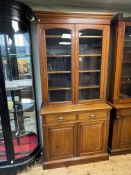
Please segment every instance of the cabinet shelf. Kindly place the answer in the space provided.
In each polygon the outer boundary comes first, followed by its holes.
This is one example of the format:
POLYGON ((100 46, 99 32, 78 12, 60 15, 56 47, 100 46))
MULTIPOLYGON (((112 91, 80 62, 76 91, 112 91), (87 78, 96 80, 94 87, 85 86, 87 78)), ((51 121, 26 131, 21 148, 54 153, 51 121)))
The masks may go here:
MULTIPOLYGON (((55 38, 66 39, 71 39, 71 34, 68 38, 68 36, 66 37, 62 37, 62 35, 46 35, 46 38, 50 38, 55 39, 55 38)), ((95 36, 79 36, 79 38, 102 38, 102 36, 97 36, 93 35, 95 36)))
POLYGON ((126 40, 123 41, 125 42, 131 42, 131 40, 130 39, 126 39, 126 40))
POLYGON ((71 88, 69 87, 53 87, 48 89, 50 90, 48 91, 52 91, 65 90, 71 90, 71 88))
POLYGON ((55 38, 66 39, 71 39, 71 34, 68 38, 68 36, 66 37, 62 37, 62 35, 46 35, 46 38, 50 38, 55 39, 55 38))
POLYGON ((9 54, 9 56, 13 56, 22 57, 28 57, 32 55, 29 54, 9 54))
POLYGON ((100 88, 100 86, 96 85, 90 85, 86 86, 79 86, 79 90, 86 89, 87 89, 100 88))
POLYGON ((121 84, 131 84, 131 81, 127 82, 129 81, 125 82, 121 82, 121 84))
POLYGON ((71 73, 71 71, 48 71, 48 74, 64 74, 71 73))
POLYGON ((56 58, 59 57, 57 58, 62 57, 71 57, 71 55, 47 55, 47 58, 51 58, 56 57, 56 58))
POLYGON ((20 109, 16 109, 16 112, 15 110, 11 110, 10 113, 13 113, 18 112, 16 113, 21 112, 25 112, 32 109, 33 107, 34 109, 34 103, 29 103, 25 104, 20 104, 22 105, 20 109))
POLYGON ((79 38, 95 38, 93 39, 98 38, 102 38, 102 36, 79 36, 79 38))
POLYGON ((32 87, 32 79, 24 79, 22 80, 17 80, 9 81, 5 81, 6 86, 6 90, 13 91, 17 90, 15 91, 20 90, 32 87))
POLYGON ((122 75, 121 78, 131 78, 131 75, 122 75))
POLYGON ((131 62, 125 62, 124 60, 123 64, 131 64, 131 62))
POLYGON ((97 57, 95 56, 100 57, 101 55, 101 53, 97 53, 99 54, 80 54, 79 57, 97 57))
POLYGON ((62 36, 60 35, 46 35, 46 38, 62 38, 62 36))
POLYGON ((100 72, 100 70, 80 70, 79 73, 85 73, 96 72, 100 72))

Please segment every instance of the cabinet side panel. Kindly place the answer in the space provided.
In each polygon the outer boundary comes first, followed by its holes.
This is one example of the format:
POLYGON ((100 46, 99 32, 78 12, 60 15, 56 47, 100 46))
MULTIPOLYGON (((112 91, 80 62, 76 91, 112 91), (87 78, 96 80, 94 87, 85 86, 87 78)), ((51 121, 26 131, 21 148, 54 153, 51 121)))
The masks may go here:
POLYGON ((117 41, 118 29, 116 23, 115 25, 113 24, 111 25, 110 38, 110 43, 109 54, 108 65, 108 69, 107 84, 107 94, 106 92, 107 100, 111 102, 112 102, 113 96, 114 87, 115 73, 116 56, 117 41))

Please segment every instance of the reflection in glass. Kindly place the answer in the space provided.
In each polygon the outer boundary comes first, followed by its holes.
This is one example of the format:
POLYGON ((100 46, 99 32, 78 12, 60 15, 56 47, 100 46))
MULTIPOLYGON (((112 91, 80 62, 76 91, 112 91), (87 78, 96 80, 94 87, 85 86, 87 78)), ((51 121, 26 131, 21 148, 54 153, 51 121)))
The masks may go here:
POLYGON ((127 28, 126 26, 125 33, 124 43, 123 54, 122 70, 121 76, 120 83, 120 98, 124 99, 125 98, 131 98, 131 28, 129 25, 127 28))
POLYGON ((48 77, 48 101, 51 102, 71 101, 71 31, 67 29, 49 29, 45 31, 46 35, 46 46, 47 54, 46 52, 47 57, 47 61, 48 77))
POLYGON ((16 21, 11 22, 12 27, 9 32, 9 34, 0 34, 0 48, 2 56, 2 60, 4 69, 4 74, 6 89, 6 91, 8 106, 12 136, 14 146, 15 156, 16 159, 24 157, 34 151, 37 147, 38 143, 36 125, 36 118, 35 107, 34 92, 32 80, 32 70, 30 50, 30 45, 29 32, 27 28, 22 24, 16 21))
POLYGON ((85 30, 81 30, 79 33, 79 98, 80 100, 84 100, 99 99, 100 97, 100 81, 101 63, 102 45, 102 32, 101 30, 87 29, 85 30))

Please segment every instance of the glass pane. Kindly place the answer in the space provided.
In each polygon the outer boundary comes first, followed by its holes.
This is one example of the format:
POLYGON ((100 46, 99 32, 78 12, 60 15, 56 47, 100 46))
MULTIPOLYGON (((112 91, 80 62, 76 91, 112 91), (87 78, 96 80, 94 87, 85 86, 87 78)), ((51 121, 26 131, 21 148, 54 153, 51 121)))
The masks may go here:
POLYGON ((6 154, 5 143, 4 142, 3 131, 1 121, 1 115, 0 118, 0 162, 3 161, 5 161, 7 159, 6 154))
POLYGON ((85 30, 81 30, 79 33, 79 98, 80 100, 84 100, 99 99, 100 97, 100 83, 101 65, 102 47, 102 31, 100 30, 91 29, 87 29, 85 30))
POLYGON ((71 31, 67 29, 49 29, 45 31, 46 35, 46 39, 47 59, 48 79, 48 101, 51 102, 71 101, 71 31))
POLYGON ((12 138, 14 146, 15 153, 15 157, 16 159, 24 157, 32 152, 36 149, 38 144, 36 124, 35 102, 34 97, 34 93, 32 77, 32 70, 30 50, 30 41, 28 29, 22 24, 17 22, 18 21, 12 21, 12 27, 10 33, 11 34, 1 34, 0 37, 0 43, 2 56, 2 60, 4 69, 4 75, 5 79, 6 91, 10 121, 11 128, 12 134, 12 138))
POLYGON ((126 27, 125 32, 124 45, 123 52, 123 56, 122 71, 121 75, 120 88, 120 98, 124 99, 125 98, 131 98, 131 27, 126 27))

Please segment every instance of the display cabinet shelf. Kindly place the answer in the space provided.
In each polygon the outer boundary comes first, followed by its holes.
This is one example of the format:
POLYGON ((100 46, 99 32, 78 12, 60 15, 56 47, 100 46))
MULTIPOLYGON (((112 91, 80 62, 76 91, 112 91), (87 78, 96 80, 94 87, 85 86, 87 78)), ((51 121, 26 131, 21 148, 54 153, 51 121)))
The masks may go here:
POLYGON ((72 56, 70 55, 47 55, 47 58, 51 58, 55 57, 53 58, 57 57, 55 58, 63 57, 67 57, 67 58, 72 56))
MULTIPOLYGON (((71 37, 71 35, 68 35, 64 37, 61 35, 46 35, 46 38, 55 38, 53 39, 57 38, 66 39, 70 39, 71 37)), ((102 38, 102 36, 79 36, 79 38, 102 38)))
POLYGON ((122 75, 121 78, 131 78, 131 75, 122 75))
POLYGON ((88 73, 97 72, 101 72, 101 70, 79 70, 79 73, 88 73))
POLYGON ((124 61, 123 64, 131 64, 131 62, 127 61, 124 61))
POLYGON ((71 73, 71 71, 48 71, 48 74, 64 74, 71 73))
POLYGON ((17 58, 26 57, 30 57, 32 55, 28 54, 9 54, 9 56, 16 56, 17 58))
POLYGON ((66 39, 70 39, 71 37, 71 35, 69 35, 65 37, 64 37, 61 35, 46 35, 46 38, 55 38, 53 39, 57 38, 66 39))
POLYGON ((96 85, 89 85, 87 86, 79 86, 80 91, 82 89, 89 89, 100 88, 100 86, 96 85))
POLYGON ((6 80, 5 82, 6 86, 6 90, 12 91, 16 91, 24 89, 29 88, 32 86, 32 79, 24 79, 22 80, 16 80, 8 81, 6 80))
POLYGON ((18 112, 16 113, 20 112, 24 112, 29 110, 33 108, 34 106, 34 104, 32 102, 31 104, 27 103, 28 104, 20 104, 22 105, 18 104, 20 105, 20 109, 18 108, 19 106, 17 105, 18 110, 17 108, 15 111, 13 110, 10 111, 10 113, 18 112))
POLYGON ((100 57, 102 55, 99 53, 97 54, 80 54, 79 57, 100 57))
POLYGON ((48 91, 52 91, 65 90, 71 90, 71 88, 69 87, 53 87, 48 89, 50 90, 48 91))
POLYGON ((93 39, 98 38, 102 38, 102 36, 79 36, 79 38, 95 38, 93 39))
POLYGON ((130 81, 126 81, 124 83, 124 81, 120 83, 123 84, 130 84, 131 83, 131 79, 130 81))
POLYGON ((123 41, 125 42, 131 42, 131 39, 127 39, 125 40, 123 41))

